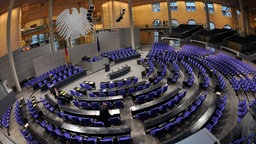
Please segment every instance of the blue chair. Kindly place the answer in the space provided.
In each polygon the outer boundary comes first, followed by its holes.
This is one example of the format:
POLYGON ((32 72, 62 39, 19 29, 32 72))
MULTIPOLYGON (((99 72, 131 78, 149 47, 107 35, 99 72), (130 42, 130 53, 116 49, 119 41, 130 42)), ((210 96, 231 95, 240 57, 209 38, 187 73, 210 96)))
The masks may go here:
POLYGON ((140 104, 144 103, 145 99, 145 95, 140 95, 142 96, 138 96, 135 100, 136 103, 140 104))
POLYGON ((153 117, 157 115, 159 107, 158 107, 148 110, 148 115, 151 117, 153 117))
POLYGON ((144 85, 144 89, 149 88, 151 84, 152 83, 148 82, 144 85))
POLYGON ((179 124, 183 121, 183 117, 182 116, 178 116, 175 120, 176 123, 179 124))
POLYGON ((117 116, 115 117, 109 118, 109 123, 112 125, 119 125, 121 121, 120 119, 121 118, 117 116))
POLYGON ((97 144, 97 138, 93 137, 87 137, 83 139, 83 142, 87 144, 97 144))
POLYGON ((131 140, 131 136, 118 136, 117 138, 118 144, 131 144, 132 143, 131 140))
POLYGON ((82 117, 80 121, 81 121, 83 125, 88 126, 90 126, 92 123, 93 119, 91 118, 84 118, 82 117))
POLYGON ((80 102, 76 100, 73 100, 73 104, 77 107, 80 108, 80 102))
POLYGON ((109 91, 111 92, 108 92, 108 96, 115 96, 116 94, 117 93, 113 91, 109 91))
POLYGON ((96 97, 95 93, 91 92, 89 92, 89 97, 96 97))
POLYGON ((165 131, 164 127, 159 127, 161 128, 155 128, 150 131, 150 134, 155 137, 158 137, 164 134, 165 132, 165 131))
POLYGON ((172 121, 174 122, 168 122, 168 123, 164 125, 165 130, 168 131, 172 130, 172 128, 176 125, 176 121, 172 121))
POLYGON ((160 89, 156 90, 154 93, 155 97, 160 97, 162 93, 162 90, 160 89))
POLYGON ((104 83, 100 83, 100 89, 106 89, 106 84, 104 83))
POLYGON ((135 92, 135 89, 136 88, 132 87, 128 89, 128 94, 133 94, 131 93, 135 92))
POLYGON ((64 134, 62 133, 64 132, 59 129, 60 128, 55 128, 55 130, 54 131, 57 136, 63 136, 64 134))
POLYGON ((123 81, 118 81, 117 84, 118 89, 119 88, 123 86, 123 81))
POLYGON ((104 127, 104 123, 100 121, 95 122, 93 121, 92 123, 94 127, 104 127))
POLYGON ((91 102, 92 109, 95 109, 96 110, 100 108, 99 102, 91 102))
POLYGON ((135 77, 133 81, 133 84, 136 84, 138 81, 138 77, 135 77))
POLYGON ((161 104, 163 105, 159 106, 159 111, 163 113, 164 112, 166 112, 168 107, 168 103, 164 103, 166 104, 161 104))
POLYGON ((155 95, 154 91, 150 92, 147 94, 146 99, 149 101, 153 100, 155 95))
POLYGON ((210 132, 214 126, 210 123, 208 123, 207 122, 206 127, 210 132))
POLYGON ((163 88, 162 86, 162 93, 166 92, 168 88, 168 87, 167 83, 163 88))
POLYGON ((113 144, 114 142, 113 138, 111 137, 107 137, 100 139, 99 142, 101 144, 113 144))
POLYGON ((117 108, 123 108, 123 101, 121 100, 117 100, 115 101, 114 102, 114 107, 117 108))
POLYGON ((81 101, 80 104, 80 106, 84 109, 89 109, 90 105, 89 103, 81 101))
POLYGON ((123 97, 126 93, 127 92, 123 89, 119 90, 118 93, 119 95, 123 95, 123 97))
POLYGON ((135 115, 135 118, 140 120, 143 121, 147 119, 148 117, 147 118, 147 113, 148 112, 144 111, 142 112, 141 112, 135 115))
POLYGON ((71 136, 69 132, 64 132, 63 136, 64 134, 64 136, 67 140, 71 140, 71 136))
POLYGON ((111 82, 108 84, 108 88, 111 89, 115 87, 115 83, 111 82))
POLYGON ((171 108, 173 108, 175 103, 175 100, 170 100, 170 101, 166 103, 168 103, 168 107, 171 108))
POLYGON ((127 79, 125 83, 126 87, 127 86, 131 84, 131 79, 127 79))
POLYGON ((136 87, 136 91, 139 91, 143 89, 145 87, 142 85, 140 85, 136 87))

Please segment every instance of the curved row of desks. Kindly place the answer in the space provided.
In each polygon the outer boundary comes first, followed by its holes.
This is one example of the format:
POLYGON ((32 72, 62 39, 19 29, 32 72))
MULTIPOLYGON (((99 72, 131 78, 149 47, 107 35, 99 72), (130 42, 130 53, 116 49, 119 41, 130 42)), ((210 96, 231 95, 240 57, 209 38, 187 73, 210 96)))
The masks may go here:
POLYGON ((171 110, 166 113, 162 114, 158 116, 144 121, 144 127, 146 131, 149 129, 159 125, 171 119, 175 116, 179 114, 179 113, 183 111, 191 105, 197 98, 200 95, 201 91, 199 90, 197 91, 184 102, 183 102, 178 106, 172 110, 171 110))
POLYGON ((133 115, 142 111, 147 110, 151 108, 162 104, 178 94, 181 89, 182 88, 177 88, 171 92, 170 93, 155 100, 139 105, 130 107, 130 108, 132 115, 133 115))
POLYGON ((124 66, 126 67, 122 67, 122 68, 117 70, 117 71, 109 73, 108 75, 110 80, 115 79, 124 75, 130 72, 131 71, 131 67, 129 66, 124 66))
MULTIPOLYGON (((91 136, 100 136, 98 137, 105 136, 114 136, 121 135, 130 134, 131 130, 131 128, 129 125, 125 125, 109 127, 94 127, 78 126, 73 124, 67 123, 63 121, 56 119, 56 117, 53 117, 51 116, 39 109, 38 105, 35 105, 35 107, 38 113, 40 113, 40 118, 43 119, 57 127, 67 131, 75 133, 80 134, 91 136)), ((32 127, 34 125, 29 122, 26 124, 28 129, 39 142, 44 143, 50 143, 43 136, 32 127)), ((25 101, 23 101, 22 106, 21 113, 24 115, 26 115, 26 105, 25 101)), ((97 112, 93 114, 96 114, 97 116, 97 112)))
POLYGON ((213 98, 211 105, 209 107, 205 107, 203 113, 199 119, 195 120, 195 122, 191 124, 191 126, 181 133, 178 134, 174 136, 170 139, 167 139, 163 141, 161 141, 161 144, 166 144, 175 143, 183 139, 184 139, 193 134, 202 128, 210 118, 214 112, 217 106, 218 100, 217 96, 214 96, 214 100, 213 98))

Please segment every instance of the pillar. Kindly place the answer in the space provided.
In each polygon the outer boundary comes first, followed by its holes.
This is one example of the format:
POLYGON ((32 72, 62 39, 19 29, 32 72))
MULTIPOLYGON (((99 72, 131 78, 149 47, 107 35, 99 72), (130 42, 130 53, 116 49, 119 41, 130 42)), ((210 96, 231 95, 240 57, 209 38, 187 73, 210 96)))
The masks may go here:
POLYGON ((168 15, 169 29, 169 33, 173 32, 172 31, 172 20, 171 13, 170 4, 170 0, 167 0, 167 9, 168 15))
POLYGON ((8 58, 10 66, 11 72, 12 72, 16 87, 18 92, 22 91, 21 90, 20 84, 18 78, 16 71, 16 70, 13 57, 11 43, 11 23, 12 9, 14 0, 11 0, 10 3, 8 10, 7 24, 6 31, 7 29, 6 36, 7 42, 8 58))
POLYGON ((241 35, 242 37, 246 37, 247 34, 246 29, 247 31, 246 26, 246 21, 245 12, 243 6, 242 0, 239 0, 240 11, 242 15, 241 17, 242 19, 242 24, 243 26, 241 30, 241 35))
POLYGON ((131 0, 129 0, 129 5, 128 3, 129 11, 130 22, 130 26, 131 40, 131 44, 132 48, 135 48, 135 43, 134 34, 134 30, 133 17, 132 8, 132 4, 131 0))
POLYGON ((208 1, 206 0, 205 0, 204 4, 205 2, 206 16, 206 30, 209 31, 210 31, 210 19, 209 14, 208 1))
POLYGON ((52 11, 53 1, 51 0, 49 0, 49 4, 48 9, 49 7, 48 11, 49 23, 49 31, 50 45, 50 50, 52 54, 54 49, 53 36, 53 24, 52 15, 52 11))

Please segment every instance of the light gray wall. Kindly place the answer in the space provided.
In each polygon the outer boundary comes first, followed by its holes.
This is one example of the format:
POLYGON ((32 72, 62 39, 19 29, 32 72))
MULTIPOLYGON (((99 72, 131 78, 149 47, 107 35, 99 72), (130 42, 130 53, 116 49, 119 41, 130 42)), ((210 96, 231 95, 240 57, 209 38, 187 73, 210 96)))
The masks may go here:
MULTIPOLYGON (((46 45, 39 48, 32 49, 29 51, 24 52, 20 52, 19 50, 13 52, 13 57, 19 81, 21 81, 35 75, 34 67, 33 66, 32 59, 33 59, 39 56, 40 56, 51 53, 50 52, 49 45, 46 45)), ((0 73, 2 81, 7 80, 8 85, 11 87, 15 85, 15 84, 12 73, 10 69, 8 58, 8 56, 6 55, 0 58, 0 66, 1 64, 0 73)))
MULTIPOLYGON (((61 50, 51 55, 50 49, 50 45, 46 43, 46 45, 36 48, 30 50, 26 52, 21 52, 18 50, 13 53, 14 60, 19 81, 26 79, 32 76, 39 75, 43 73, 59 66, 66 63, 64 50, 61 50)), ((117 32, 107 32, 98 34, 101 51, 100 49, 100 53, 101 53, 131 46, 130 41, 130 28, 122 28, 117 32)), ((73 48, 68 48, 69 57, 72 63, 76 63, 80 61, 83 56, 86 55, 93 57, 94 56, 98 56, 99 54, 97 50, 97 43, 92 43, 90 44, 80 45, 73 48)), ((0 58, 1 69, 0 70, 0 76, 2 80, 7 80, 10 87, 15 85, 12 74, 10 70, 9 63, 7 55, 0 58)), ((140 48, 140 33, 139 29, 135 29, 135 48, 140 48)))

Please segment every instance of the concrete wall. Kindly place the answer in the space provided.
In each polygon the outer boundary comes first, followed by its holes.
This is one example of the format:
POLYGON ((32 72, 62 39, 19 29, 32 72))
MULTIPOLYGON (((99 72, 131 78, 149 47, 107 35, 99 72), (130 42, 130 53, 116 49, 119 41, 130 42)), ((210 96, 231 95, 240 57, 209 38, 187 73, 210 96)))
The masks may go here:
MULTIPOLYGON (((31 49, 30 51, 22 52, 21 52, 18 50, 14 52, 13 51, 13 56, 16 69, 19 81, 21 81, 35 75, 34 67, 32 61, 35 58, 40 56, 45 55, 50 53, 49 45, 46 45, 39 48, 31 49)), ((1 68, 0 71, 1 79, 3 80, 7 80, 8 85, 11 87, 15 85, 15 84, 12 73, 11 72, 7 55, 6 55, 2 57, 1 56, 0 61, 1 68)))

